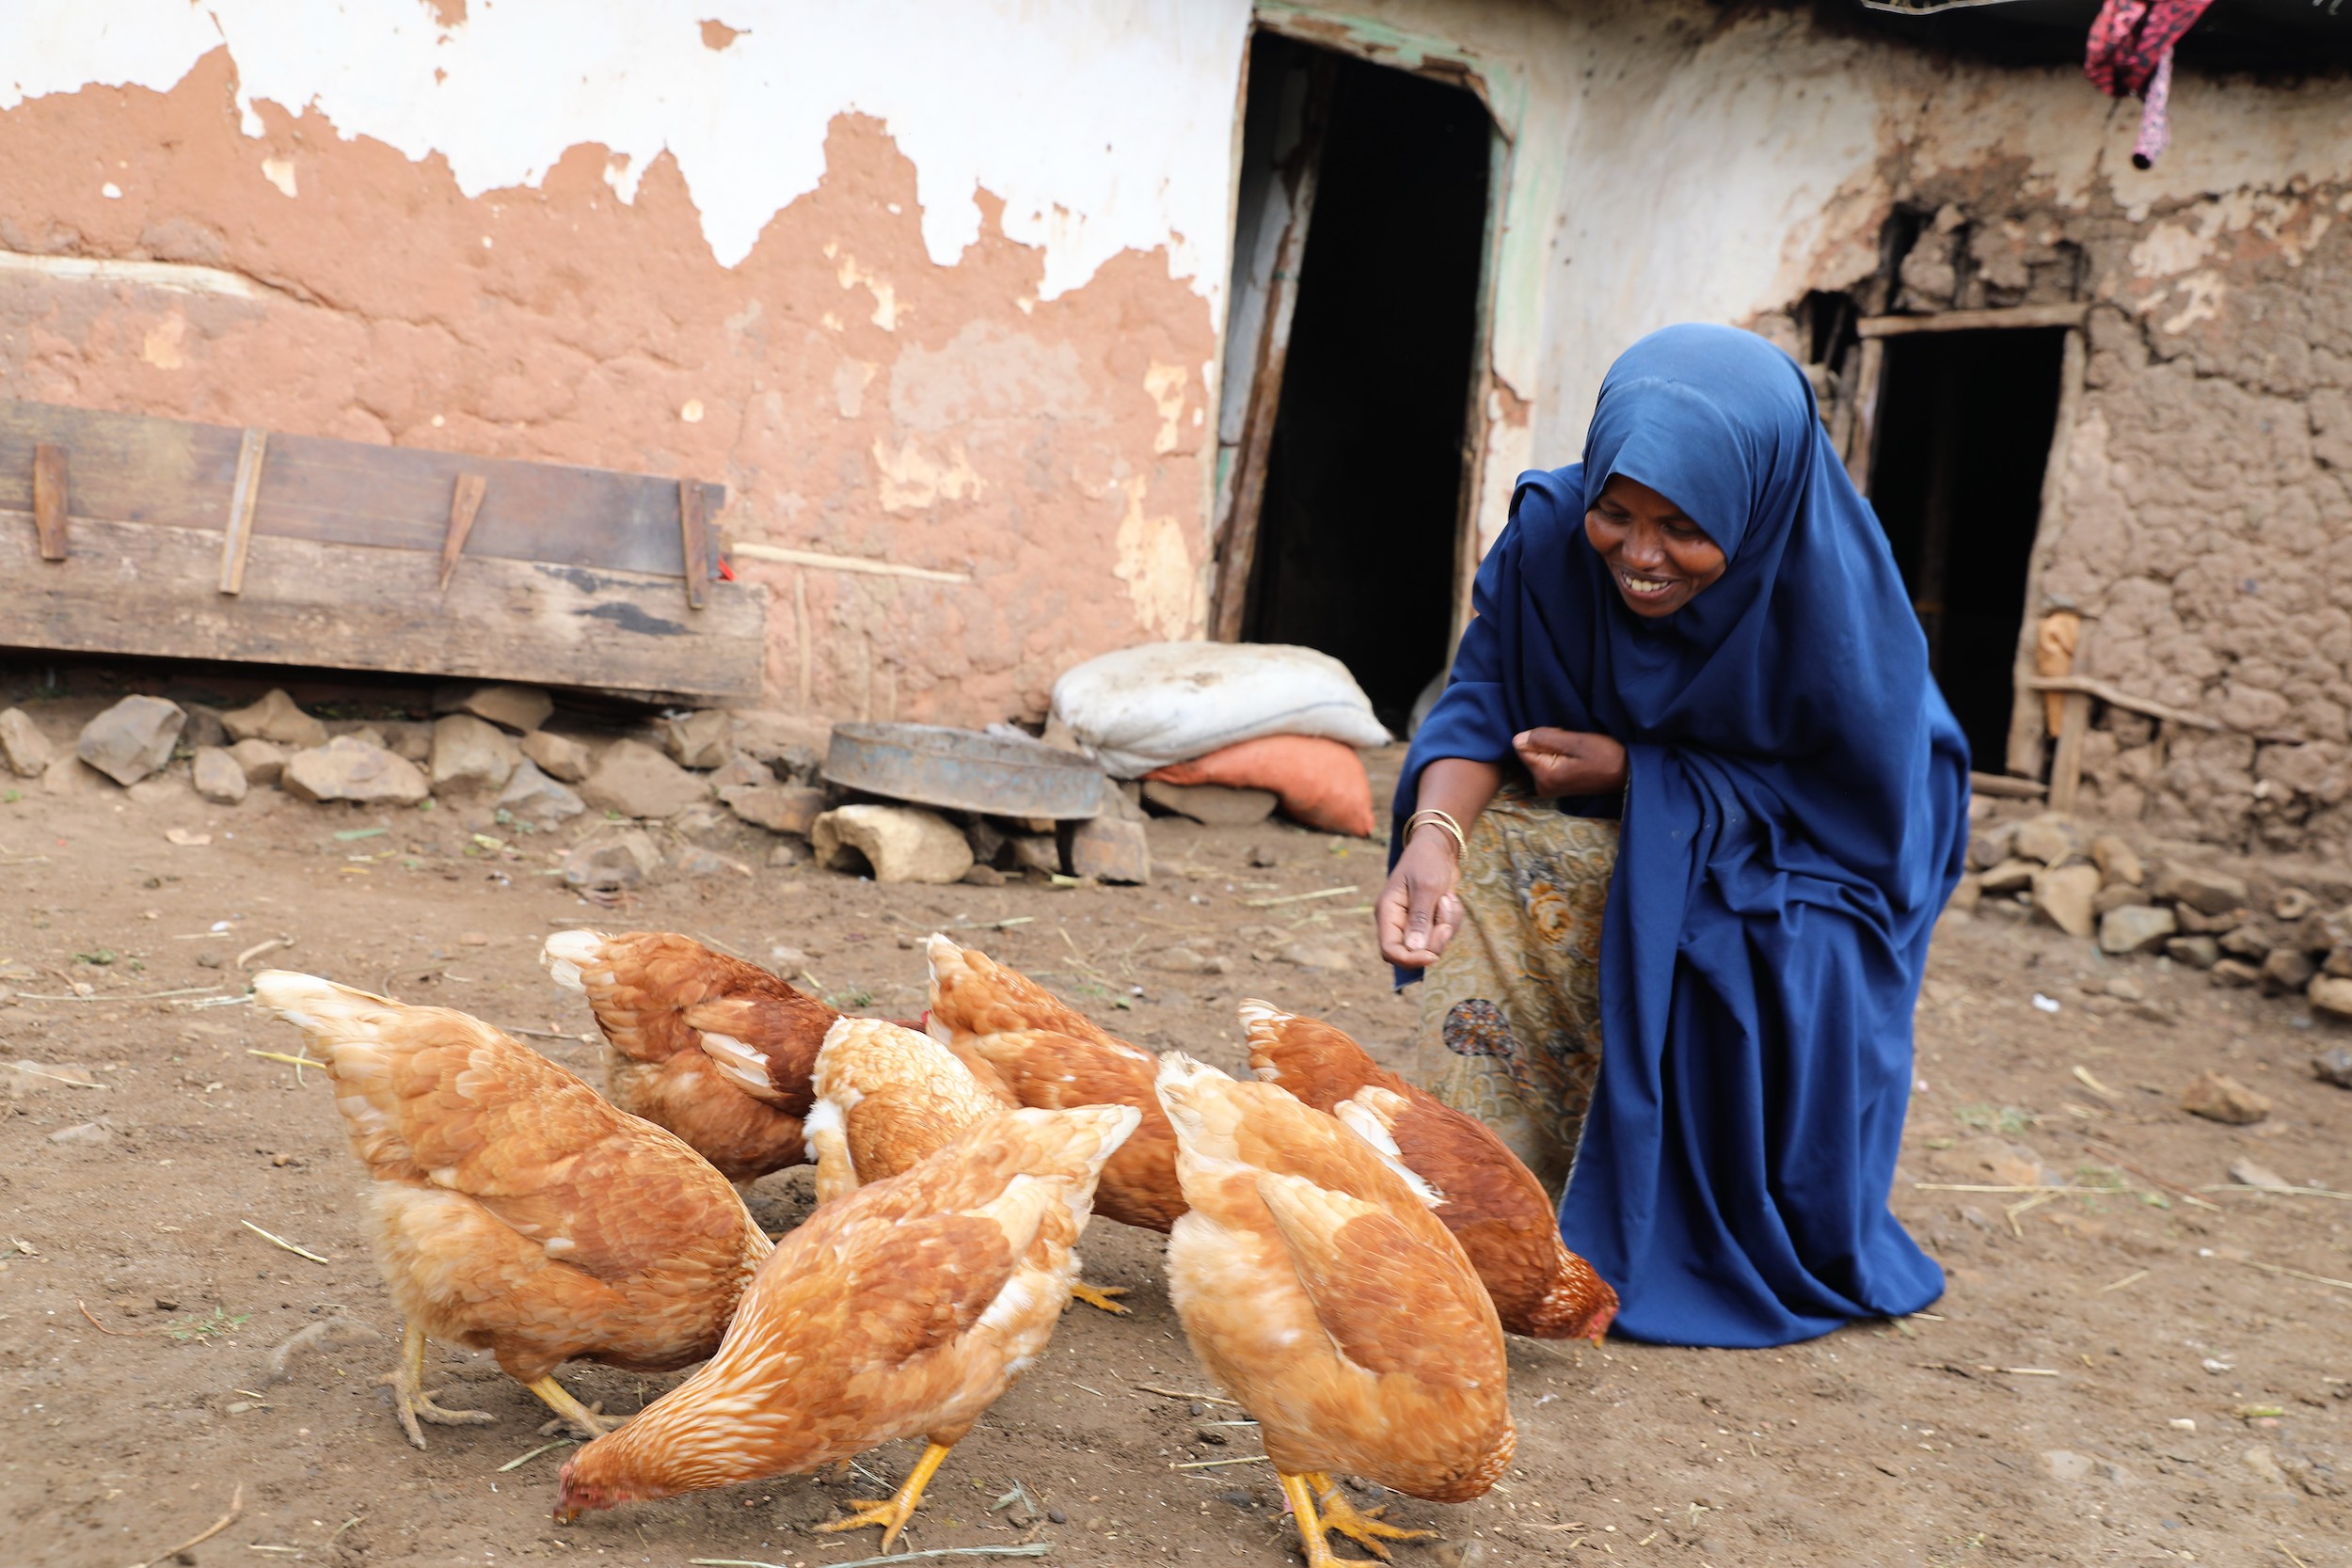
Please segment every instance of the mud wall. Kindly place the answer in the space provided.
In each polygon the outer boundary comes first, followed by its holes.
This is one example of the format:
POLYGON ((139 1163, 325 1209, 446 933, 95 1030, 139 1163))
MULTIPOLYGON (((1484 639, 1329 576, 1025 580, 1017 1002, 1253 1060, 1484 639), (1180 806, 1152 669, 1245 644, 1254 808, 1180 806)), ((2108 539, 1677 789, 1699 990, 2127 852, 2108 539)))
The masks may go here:
POLYGON ((975 721, 1041 714, 1055 673, 1105 648, 1197 631, 1203 614, 1205 420, 1224 277, 1232 114, 1248 14, 1243 3, 879 4, 867 7, 660 4, 355 0, 326 14, 290 0, 18 8, 0 17, 0 394, 373 440, 723 479, 732 538, 945 577, 739 561, 771 590, 771 699, 811 713, 975 721))

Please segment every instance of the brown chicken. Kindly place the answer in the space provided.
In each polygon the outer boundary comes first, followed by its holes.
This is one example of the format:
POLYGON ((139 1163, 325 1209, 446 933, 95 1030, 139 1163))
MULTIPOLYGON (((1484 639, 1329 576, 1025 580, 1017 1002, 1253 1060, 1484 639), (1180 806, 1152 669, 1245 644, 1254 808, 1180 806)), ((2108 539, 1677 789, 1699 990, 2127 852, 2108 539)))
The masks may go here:
POLYGON ((641 1372, 671 1371, 709 1356, 771 1245, 724 1179, 675 1135, 612 1107, 578 1077, 477 1020, 449 1009, 409 1006, 305 974, 269 970, 253 977, 257 1006, 304 1030, 329 1069, 354 1153, 370 1170, 377 1262, 406 1323, 401 1363, 388 1379, 410 1442, 424 1448, 419 1419, 448 1425, 494 1420, 488 1412, 442 1409, 421 1386, 426 1339, 494 1352, 500 1366, 588 1437, 608 1428, 554 1380, 564 1361, 582 1358, 641 1372))
POLYGON ((1104 1106, 1066 1112, 1014 1110, 995 1116, 911 1168, 825 1204, 787 1238, 751 1286, 719 1352, 703 1369, 618 1431, 581 1449, 562 1468, 556 1518, 566 1521, 586 1511, 812 1469, 905 1435, 926 1435, 927 1451, 890 1500, 854 1503, 857 1513, 822 1528, 882 1526, 883 1550, 892 1546, 942 1459, 1045 1346, 1066 1299, 1092 1190, 1104 1160, 1137 1122, 1132 1108, 1104 1106))
POLYGON ((1294 1513, 1310 1568, 1338 1563, 1327 1536, 1337 1529, 1387 1558, 1381 1541, 1420 1535, 1379 1522, 1380 1510, 1358 1511, 1330 1481, 1332 1471, 1352 1472, 1419 1498, 1455 1503, 1481 1497, 1506 1469, 1516 1449, 1502 1336, 1493 1305, 1455 1238, 1428 1211, 1418 1180, 1329 1116, 1264 1083, 1240 1083, 1179 1053, 1167 1053, 1156 1085, 1179 1142, 1178 1168, 1190 1207, 1172 1230, 1168 1264, 1170 1294, 1196 1355, 1254 1418, 1294 1513))
POLYGON ((1484 1281, 1506 1332, 1544 1338, 1587 1338, 1599 1344, 1618 1307, 1616 1292, 1560 1238, 1552 1205, 1537 1179, 1487 1127, 1378 1066, 1349 1036, 1328 1022, 1284 1013, 1263 1002, 1246 1001, 1239 1005, 1254 1072, 1315 1108, 1334 1115, 1424 1180, 1440 1197, 1433 1212, 1454 1234, 1484 1281))
POLYGON ((804 1160, 802 1120, 811 1105, 808 1078, 825 1032, 839 1014, 759 966, 722 955, 680 934, 572 930, 552 934, 540 958, 558 985, 585 992, 607 1043, 606 1092, 614 1104, 676 1133, 739 1187, 804 1160), (734 1074, 721 1069, 731 1056, 739 1065, 756 1055, 757 1069, 734 1074), (765 1093, 747 1092, 746 1079, 761 1084, 765 1093))
MULTIPOLYGON (((834 1024, 818 1054, 813 1080, 817 1101, 804 1124, 812 1158, 817 1165, 816 1196, 823 1204, 874 1180, 899 1174, 956 1138, 966 1129, 1016 1104, 992 1079, 984 1084, 941 1043, 892 1022, 845 1018, 834 1024)), ((1121 1291, 1073 1281, 1070 1295, 1107 1311, 1123 1314, 1127 1309, 1109 1298, 1121 1291)))
POLYGON ((1139 1110, 1142 1123, 1104 1167, 1096 1198, 1096 1212, 1121 1223, 1166 1233, 1186 1207, 1175 1175, 1175 1140, 1152 1089, 1157 1064, 1151 1054, 1111 1036, 1015 971, 936 933, 928 942, 930 980, 930 1028, 934 1039, 982 1058, 1022 1105, 1045 1108, 1122 1103, 1139 1110))

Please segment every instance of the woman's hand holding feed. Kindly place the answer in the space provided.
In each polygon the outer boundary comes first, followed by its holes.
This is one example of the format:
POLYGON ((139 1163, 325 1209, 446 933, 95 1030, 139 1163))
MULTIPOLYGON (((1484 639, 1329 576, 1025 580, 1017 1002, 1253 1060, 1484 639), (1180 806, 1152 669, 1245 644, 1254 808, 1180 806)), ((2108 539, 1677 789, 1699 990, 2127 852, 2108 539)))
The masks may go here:
MULTIPOLYGON (((1459 848, 1452 834, 1434 822, 1424 822, 1409 834, 1397 863, 1375 904, 1375 928, 1383 959, 1401 968, 1422 969, 1441 955, 1464 920, 1463 905, 1457 894, 1460 877, 1459 848)), ((1422 811, 1445 813, 1467 832, 1498 789, 1502 771, 1492 765, 1458 758, 1443 758, 1430 764, 1422 773, 1417 804, 1422 811)))
POLYGON ((1534 781, 1537 795, 1543 799, 1613 794, 1625 788, 1629 774, 1625 746, 1604 735, 1537 726, 1514 737, 1514 749, 1534 781))

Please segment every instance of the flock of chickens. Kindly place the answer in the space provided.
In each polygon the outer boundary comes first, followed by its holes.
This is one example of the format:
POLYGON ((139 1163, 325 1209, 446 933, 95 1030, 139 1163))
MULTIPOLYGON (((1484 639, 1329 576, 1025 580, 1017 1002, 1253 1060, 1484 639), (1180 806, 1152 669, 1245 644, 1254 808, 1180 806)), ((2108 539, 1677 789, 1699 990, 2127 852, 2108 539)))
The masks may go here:
POLYGON ((1039 1354, 1073 1297, 1124 1310, 1079 1279, 1075 1246, 1093 1214, 1167 1233, 1169 1295, 1200 1362, 1256 1420, 1313 1568, 1336 1562, 1326 1532, 1346 1533, 1379 1556, 1404 1532, 1352 1506, 1330 1478, 1350 1472, 1425 1500, 1466 1501, 1486 1492, 1513 1457, 1502 1333, 1599 1339, 1617 1307, 1613 1291, 1561 1243, 1541 1185, 1486 1129, 1380 1068, 1338 1028, 1250 1001, 1240 1006, 1257 1082, 1239 1082, 1179 1052, 1155 1057, 1109 1035, 1020 974, 934 934, 924 1030, 839 1014, 767 972, 674 934, 575 931, 551 936, 541 958, 558 982, 584 992, 610 1045, 607 1094, 480 1021, 281 971, 255 977, 257 1004, 305 1031, 329 1071, 355 1153, 371 1172, 378 1260, 406 1323, 401 1363, 388 1378, 405 1431, 493 1418, 438 1405, 423 1386, 427 1339, 484 1350, 589 1440, 562 1468, 556 1517, 812 1469, 904 1436, 927 1437, 926 1453, 896 1494, 821 1528, 880 1526, 888 1550, 946 1455, 1039 1354), (650 1373, 704 1365, 624 1425, 580 1404, 553 1376, 572 1358, 650 1373), (738 1193, 761 1175, 806 1160, 817 1165, 814 1215, 772 1244, 738 1193))

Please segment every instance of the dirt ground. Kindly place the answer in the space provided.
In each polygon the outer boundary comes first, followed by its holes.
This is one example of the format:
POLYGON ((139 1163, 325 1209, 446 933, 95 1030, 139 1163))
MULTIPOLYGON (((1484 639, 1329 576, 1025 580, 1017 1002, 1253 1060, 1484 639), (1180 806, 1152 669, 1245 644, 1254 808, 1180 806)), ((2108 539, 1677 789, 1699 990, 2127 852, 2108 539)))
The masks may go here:
MULTIPOLYGON (((480 1014, 596 1081, 590 1017, 535 961, 542 937, 570 925, 679 928, 759 958, 789 946, 835 1000, 912 1015, 923 1005, 919 936, 940 927, 1041 977, 1128 1038, 1241 1066, 1233 1003, 1251 994, 1333 1018, 1407 1070, 1414 1003, 1391 995, 1367 933, 1380 852, 1275 823, 1241 831, 1154 823, 1155 856, 1186 871, 1140 889, 889 887, 763 862, 764 842, 736 846, 755 874, 656 886, 621 917, 583 903, 547 873, 559 834, 485 850, 465 813, 329 811, 260 789, 241 807, 129 800, 110 784, 55 798, 30 780, 0 797, 0 1062, 31 1061, 0 1111, 0 1506, 7 1561, 123 1568, 198 1533, 242 1490, 241 1516, 181 1561, 448 1564, 529 1558, 676 1565, 709 1558, 817 1567, 870 1555, 875 1538, 810 1535, 867 1478, 797 1478, 550 1524, 557 1448, 541 1452, 543 1409, 484 1357, 434 1353, 455 1402, 497 1412, 496 1426, 429 1430, 429 1452, 407 1447, 373 1378, 389 1365, 399 1327, 363 1242, 356 1170, 326 1089, 247 1050, 292 1050, 297 1037, 238 1005, 238 954, 274 937, 294 942, 265 960, 480 1014), (345 1315, 376 1333, 292 1359, 289 1381, 269 1382, 269 1352, 305 1325, 345 1315), (1156 958, 1181 942, 1230 960, 1230 974, 1168 973, 1156 958), (1279 956, 1298 942, 1345 945, 1344 971, 1304 970, 1279 956), (274 1247, 252 1225, 317 1253, 324 1265, 274 1247)), ((2352 1287, 2351 1247, 2352 1094, 2314 1080, 2304 1064, 2332 1033, 2298 1010, 2144 958, 2114 964, 2047 928, 1983 915, 1947 923, 1919 1013, 1919 1081, 1894 1205, 1951 1275, 1933 1311, 1771 1353, 1511 1345, 1518 1464, 1486 1499, 1455 1508, 1391 1498, 1397 1518, 1443 1537, 1397 1548, 1400 1561, 1440 1568, 1603 1560, 1702 1564, 2352 1563, 2352 1287), (2267 1121, 2233 1129, 2182 1114, 2178 1089, 2213 1065, 2274 1097, 2267 1121), (2328 1194, 2265 1196, 2226 1181, 2241 1157, 2328 1194), (2042 1202, 2027 1194, 2038 1161, 2071 1191, 2042 1202), (2141 1003, 2086 992, 2120 974, 2145 988, 2141 1003)), ((1072 1568, 1165 1558, 1273 1564, 1298 1560, 1270 1474, 1192 1364, 1159 1277, 1162 1238, 1101 1222, 1088 1238, 1089 1277, 1132 1288, 1128 1319, 1073 1308, 1045 1359, 953 1453, 910 1534, 917 1549, 1041 1540, 1072 1568), (1049 1515, 990 1507, 1019 1481, 1049 1515)), ((630 1412, 671 1383, 575 1366, 574 1390, 630 1412)), ((806 1212, 805 1171, 768 1179, 755 1206, 772 1230, 806 1212)), ((899 1443, 860 1462, 894 1481, 917 1450, 899 1443)), ((67 736, 79 715, 59 703, 41 722, 67 736)))

